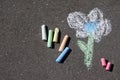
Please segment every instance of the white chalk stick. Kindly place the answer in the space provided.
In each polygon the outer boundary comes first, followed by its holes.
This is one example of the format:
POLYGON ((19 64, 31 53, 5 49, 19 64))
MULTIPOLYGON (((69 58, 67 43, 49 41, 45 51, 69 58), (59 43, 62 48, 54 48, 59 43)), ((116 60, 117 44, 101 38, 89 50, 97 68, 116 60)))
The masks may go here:
POLYGON ((42 34, 42 40, 47 40, 47 35, 46 26, 44 24, 41 26, 42 34))

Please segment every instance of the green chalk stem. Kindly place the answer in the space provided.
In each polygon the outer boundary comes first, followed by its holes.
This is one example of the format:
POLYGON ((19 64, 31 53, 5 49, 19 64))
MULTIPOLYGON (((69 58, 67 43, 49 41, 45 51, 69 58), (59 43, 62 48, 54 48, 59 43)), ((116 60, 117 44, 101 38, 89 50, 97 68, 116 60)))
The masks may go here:
POLYGON ((52 48, 52 44, 53 34, 53 30, 49 30, 48 40, 47 47, 52 48))
POLYGON ((93 52, 94 40, 93 36, 88 36, 88 40, 87 44, 84 42, 80 40, 77 41, 79 42, 77 42, 79 47, 82 51, 84 54, 84 64, 87 66, 88 70, 92 67, 92 64, 93 52))

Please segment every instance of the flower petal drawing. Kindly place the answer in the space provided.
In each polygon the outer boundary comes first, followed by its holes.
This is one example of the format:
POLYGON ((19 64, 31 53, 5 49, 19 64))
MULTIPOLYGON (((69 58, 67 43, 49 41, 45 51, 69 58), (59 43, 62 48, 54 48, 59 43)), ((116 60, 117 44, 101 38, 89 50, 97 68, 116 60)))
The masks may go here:
POLYGON ((76 31, 76 37, 79 38, 85 38, 89 36, 89 33, 91 36, 91 32, 94 34, 92 34, 95 40, 95 42, 99 43, 100 42, 102 37, 105 36, 107 36, 111 31, 112 30, 110 20, 104 19, 103 17, 103 13, 100 9, 96 8, 92 9, 94 10, 91 10, 87 16, 83 13, 81 12, 73 12, 68 15, 67 19, 69 27, 75 29, 76 31), (86 26, 87 24, 87 28, 86 26))
POLYGON ((79 28, 80 29, 81 28, 82 29, 84 24, 85 24, 86 21, 87 23, 87 19, 86 15, 80 12, 73 12, 75 13, 70 13, 67 18, 68 24, 71 28, 78 29, 79 28))
POLYGON ((88 36, 87 33, 87 31, 86 33, 84 29, 82 30, 78 30, 80 29, 76 30, 76 37, 79 38, 86 38, 88 36))
POLYGON ((109 20, 105 19, 103 22, 103 20, 97 25, 99 25, 94 35, 95 42, 99 43, 100 42, 102 37, 105 36, 106 36, 110 33, 112 29, 111 28, 111 24, 109 20))
POLYGON ((92 9, 88 15, 89 21, 94 22, 94 21, 98 21, 98 22, 102 20, 103 18, 103 13, 100 9, 96 8, 93 9, 93 11, 92 9))

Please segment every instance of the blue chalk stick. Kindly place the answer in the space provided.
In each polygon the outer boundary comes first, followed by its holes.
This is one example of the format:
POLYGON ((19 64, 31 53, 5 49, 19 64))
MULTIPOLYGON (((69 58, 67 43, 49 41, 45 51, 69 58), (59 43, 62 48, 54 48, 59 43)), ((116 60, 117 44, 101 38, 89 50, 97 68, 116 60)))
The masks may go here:
POLYGON ((58 57, 56 60, 57 63, 63 63, 71 51, 72 50, 68 47, 66 47, 63 51, 58 57))

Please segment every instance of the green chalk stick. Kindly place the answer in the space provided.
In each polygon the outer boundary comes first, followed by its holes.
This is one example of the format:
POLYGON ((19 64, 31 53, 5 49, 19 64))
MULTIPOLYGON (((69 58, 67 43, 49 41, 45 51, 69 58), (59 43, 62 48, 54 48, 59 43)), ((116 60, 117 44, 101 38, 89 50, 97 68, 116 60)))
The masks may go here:
POLYGON ((52 44, 53 34, 53 30, 49 30, 48 40, 47 47, 52 48, 52 44))

